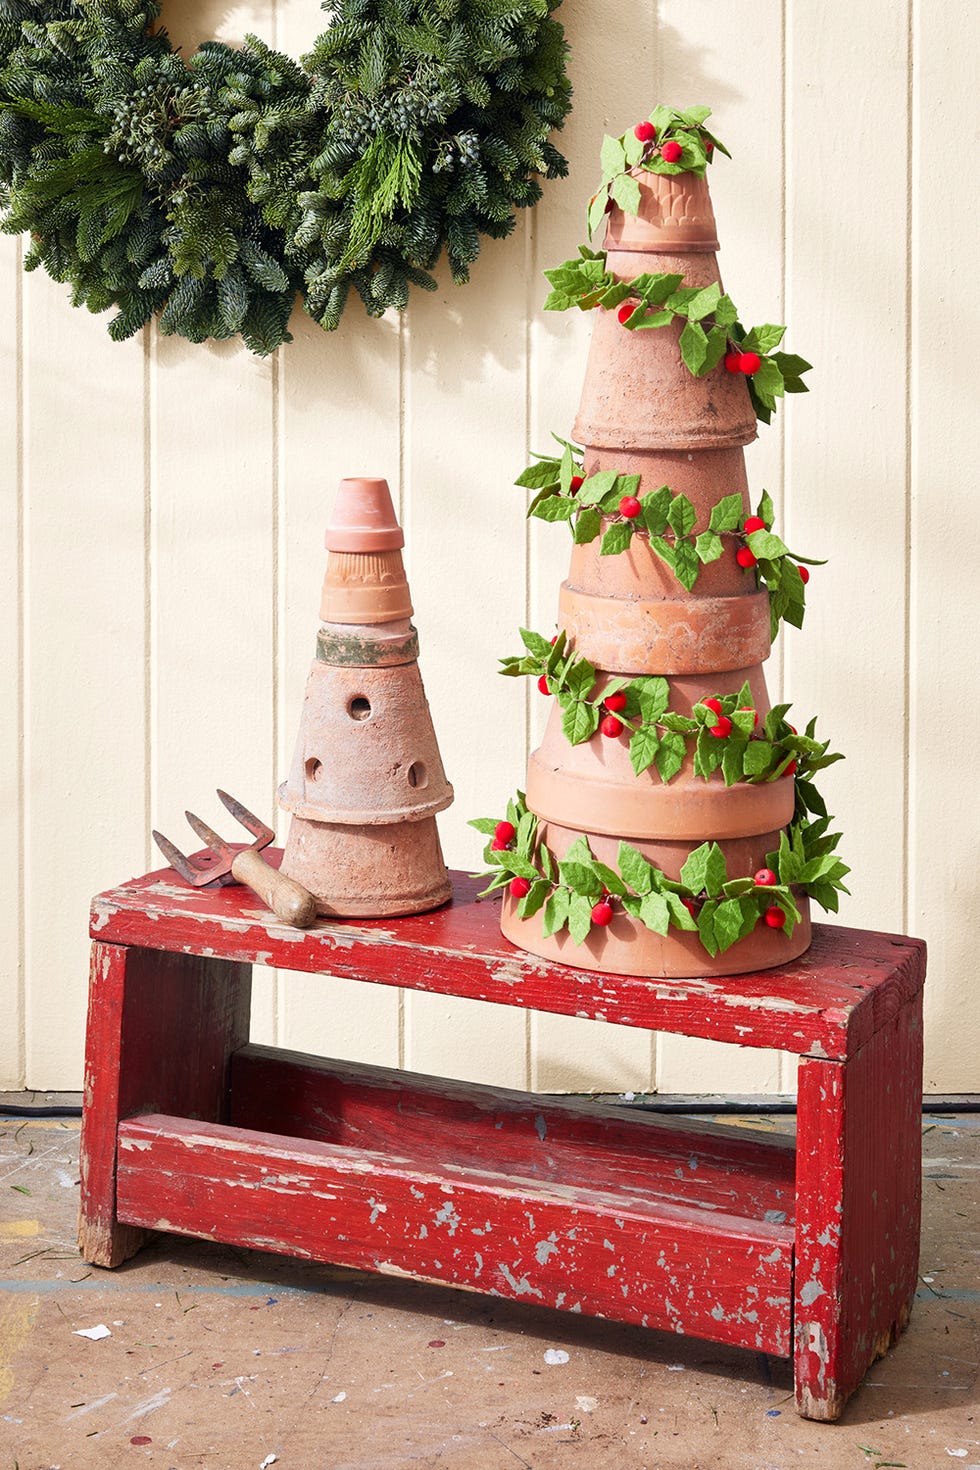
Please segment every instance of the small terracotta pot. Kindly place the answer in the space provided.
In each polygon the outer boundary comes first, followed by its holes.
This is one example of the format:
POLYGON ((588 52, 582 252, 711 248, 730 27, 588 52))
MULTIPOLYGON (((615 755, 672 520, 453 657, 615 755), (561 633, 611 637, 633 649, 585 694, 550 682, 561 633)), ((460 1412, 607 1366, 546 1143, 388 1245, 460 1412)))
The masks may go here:
POLYGON ((701 253, 712 253, 719 248, 713 210, 706 178, 699 178, 692 174, 658 175, 638 166, 629 171, 640 187, 640 208, 638 216, 627 215, 615 206, 608 216, 605 243, 606 251, 701 253))
POLYGON ((293 816, 281 868, 315 895, 318 913, 325 916, 381 916, 426 912, 451 898, 452 886, 443 857, 434 816, 410 823, 400 822, 359 827, 346 823, 332 823, 293 816))
MULTIPOLYGON (((614 919, 606 928, 593 928, 582 945, 573 944, 567 931, 544 938, 541 912, 529 919, 517 918, 518 901, 505 892, 501 924, 503 935, 528 952, 584 970, 599 970, 605 973, 658 977, 691 977, 735 975, 787 963, 805 952, 811 941, 809 902, 803 894, 795 896, 802 918, 790 939, 784 931, 759 924, 751 934, 712 959, 695 934, 671 928, 665 937, 653 933, 614 904, 614 919)), ((719 840, 732 878, 751 874, 763 865, 766 852, 777 847, 780 834, 776 831, 750 838, 719 840)), ((631 842, 648 860, 676 880, 692 843, 636 841, 631 842)), ((559 859, 579 833, 544 821, 538 828, 542 839, 559 859)), ((587 833, 594 856, 611 866, 617 866, 618 838, 587 833)))

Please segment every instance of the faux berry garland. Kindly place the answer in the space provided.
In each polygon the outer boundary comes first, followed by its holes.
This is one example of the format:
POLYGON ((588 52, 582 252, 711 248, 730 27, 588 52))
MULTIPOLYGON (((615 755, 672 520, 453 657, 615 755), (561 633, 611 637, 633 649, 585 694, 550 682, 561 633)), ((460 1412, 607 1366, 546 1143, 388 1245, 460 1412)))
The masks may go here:
POLYGON ((240 49, 209 41, 185 62, 156 23, 162 7, 153 0, 5 0, 0 11, 0 199, 4 231, 32 236, 25 263, 71 285, 73 303, 97 312, 116 306, 109 334, 121 341, 157 315, 162 331, 199 341, 241 335, 249 349, 263 355, 289 339, 287 324, 296 296, 321 327, 335 329, 353 286, 372 317, 407 304, 410 285, 435 290, 430 271, 445 248, 455 281, 465 282, 483 236, 504 237, 514 228, 514 209, 533 205, 542 193, 534 175, 564 176, 567 163, 547 137, 562 125, 570 106, 563 29, 551 16, 556 0, 337 0, 329 26, 300 65, 251 36, 240 49))
POLYGON ((793 892, 807 893, 824 908, 837 912, 839 891, 847 892, 842 880, 850 870, 834 853, 840 835, 830 833, 826 815, 813 823, 799 818, 781 834, 779 848, 766 855, 766 866, 750 876, 729 878, 725 858, 717 843, 705 842, 688 855, 677 880, 670 879, 627 842, 619 842, 617 870, 596 859, 585 836, 577 837, 560 860, 538 839, 538 821, 520 793, 508 805, 506 819, 482 818, 469 823, 489 838, 484 850, 486 894, 505 888, 519 901, 518 914, 524 919, 543 909, 542 924, 546 937, 567 928, 572 942, 580 945, 593 927, 605 927, 612 921, 617 905, 652 931, 665 936, 671 927, 696 933, 709 955, 722 953, 761 924, 791 933, 801 916, 793 892))
POLYGON ((619 137, 605 136, 601 151, 602 183, 590 202, 588 220, 590 238, 613 203, 629 214, 636 214, 640 205, 640 185, 628 170, 636 168, 663 175, 676 175, 688 171, 703 176, 716 151, 731 156, 721 141, 704 126, 712 109, 699 106, 680 111, 658 105, 649 117, 619 137))
POLYGON ((805 587, 810 579, 809 566, 826 564, 821 560, 794 554, 772 530, 774 509, 770 495, 763 491, 756 514, 743 520, 741 497, 735 493, 724 497, 711 508, 707 528, 696 534, 696 510, 688 497, 663 486, 641 496, 641 476, 606 470, 585 477, 581 447, 554 436, 563 447, 562 457, 538 455, 516 480, 516 485, 535 491, 526 515, 552 522, 567 521, 576 544, 588 544, 602 534, 600 555, 616 555, 629 548, 634 535, 646 536, 652 549, 689 592, 696 584, 701 566, 722 558, 728 543, 740 568, 754 571, 757 583, 769 592, 771 637, 775 638, 781 620, 802 628, 805 612, 805 587))
POLYGON ((550 641, 532 630, 519 630, 527 653, 501 659, 501 675, 535 677, 540 694, 556 697, 562 712, 562 731, 571 744, 581 744, 599 734, 608 739, 628 738, 633 773, 639 775, 654 765, 663 783, 675 777, 693 746, 693 774, 707 780, 719 768, 727 787, 741 781, 762 785, 786 776, 796 776, 796 816, 827 816, 825 804, 809 777, 844 758, 815 737, 815 717, 802 735, 786 719, 790 704, 776 705, 761 719, 747 681, 738 692, 705 697, 688 717, 668 709, 669 683, 661 676, 616 677, 602 680, 590 661, 569 648, 564 630, 550 641))

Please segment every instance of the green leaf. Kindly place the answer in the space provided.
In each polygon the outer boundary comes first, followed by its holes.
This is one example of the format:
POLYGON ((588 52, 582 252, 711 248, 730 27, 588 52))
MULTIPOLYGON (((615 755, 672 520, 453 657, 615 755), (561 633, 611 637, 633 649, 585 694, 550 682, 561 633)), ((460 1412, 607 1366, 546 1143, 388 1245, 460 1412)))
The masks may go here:
POLYGON ((542 931, 545 938, 563 929, 568 919, 571 896, 567 888, 561 887, 555 890, 545 904, 543 918, 542 931))
POLYGON ((519 632, 521 639, 529 653, 537 658, 546 660, 551 650, 551 646, 546 638, 532 630, 520 628, 519 632))
POLYGON ((581 945, 587 937, 592 927, 591 912, 593 905, 591 899, 577 895, 573 895, 570 901, 568 923, 569 931, 573 944, 581 945))
POLYGON ((644 302, 650 306, 662 306, 680 287, 683 278, 681 274, 658 273, 641 275, 633 281, 633 288, 644 302))
POLYGON ((471 819, 466 823, 482 834, 493 837, 499 822, 499 818, 483 818, 471 819))
POLYGON ((652 536, 661 536, 666 529, 668 524, 668 514, 671 505, 672 497, 669 487, 664 486, 640 499, 645 527, 652 536))
POLYGON ((518 905, 518 917, 523 918, 531 917, 541 909, 552 891, 551 884, 542 879, 532 883, 531 888, 518 905))
POLYGON ((743 350, 747 351, 752 350, 760 354, 766 354, 771 352, 778 346, 784 335, 786 330, 785 326, 765 324, 751 330, 743 340, 743 350))
POLYGON ((714 914, 713 929, 719 952, 723 952, 729 948, 742 936, 743 922, 743 914, 741 906, 737 898, 729 898, 720 903, 714 914))
POLYGON ((706 334, 698 322, 687 321, 678 341, 682 358, 689 371, 695 376, 699 376, 704 366, 708 345, 706 334))
POLYGON ((522 815, 517 827, 515 840, 517 853, 527 858, 531 858, 535 840, 537 825, 537 817, 532 811, 525 811, 522 815))
POLYGON ((553 495, 533 505, 529 510, 528 515, 550 522, 568 521, 575 515, 577 504, 573 497, 562 495, 553 495))
POLYGON ((625 151, 622 141, 618 138, 607 135, 603 139, 600 154, 600 160, 604 181, 610 180, 616 175, 622 173, 627 166, 625 151))
POLYGON ((767 529, 771 527, 775 518, 773 501, 767 490, 763 490, 756 512, 756 513, 764 522, 767 529))
POLYGON ((720 301, 722 293, 719 282, 715 282, 698 291, 688 304, 687 311, 689 322, 699 322, 705 317, 714 313, 720 301))
POLYGON ((568 667, 565 674, 564 683, 569 694, 578 699, 583 699, 592 691, 596 678, 596 670, 589 660, 583 657, 577 657, 573 655, 573 661, 568 667))
POLYGON ((757 370, 752 376, 753 386, 756 392, 764 401, 773 400, 783 394, 783 375, 774 360, 770 358, 763 357, 757 370))
MULTIPOLYGON (((792 378, 799 379, 803 373, 812 370, 812 365, 801 357, 791 354, 777 352, 773 354, 773 360, 785 378, 792 378)), ((804 384, 801 391, 807 391, 804 384)))
POLYGON ((696 539, 694 545, 697 557, 702 563, 707 564, 720 558, 723 553, 723 543, 720 536, 715 532, 710 530, 701 533, 696 539))
POLYGON ((600 534, 602 523, 599 511, 593 507, 589 507, 582 510, 575 522, 573 536, 575 544, 585 544, 594 540, 600 534))
POLYGON ((666 310, 644 316, 638 316, 636 312, 628 321, 626 325, 635 330, 660 328, 670 324, 673 319, 673 313, 666 310))
POLYGON ((683 735, 675 732, 667 732, 662 735, 656 759, 656 765, 662 781, 669 782, 677 773, 683 764, 686 754, 686 743, 683 735))
POLYGON ((704 866, 704 886, 708 894, 713 897, 721 893, 728 876, 726 863, 723 852, 717 843, 712 843, 706 856, 704 866))
POLYGON ((643 141, 637 138, 634 131, 630 130, 623 137, 622 141, 627 165, 632 168, 641 160, 646 145, 643 141))
POLYGON ((670 922, 670 911, 666 897, 662 893, 651 892, 643 898, 640 908, 639 918, 646 928, 661 935, 666 936, 670 922))
POLYGON ((630 175, 626 173, 621 173, 613 180, 611 188, 612 197, 623 212, 629 215, 635 216, 639 213, 641 197, 639 183, 630 175))
POLYGON ((781 539, 768 530, 758 530, 750 533, 746 539, 747 544, 755 556, 760 560, 764 559, 771 560, 789 555, 788 549, 781 539))
POLYGON ((615 871, 596 859, 594 866, 595 872, 608 892, 620 897, 626 894, 627 888, 623 880, 615 871))
POLYGON ((650 549, 673 571, 676 565, 676 558, 674 546, 664 538, 660 536, 650 536, 650 549))
POLYGON ((668 523, 677 536, 685 536, 692 532, 696 521, 696 512, 694 506, 687 496, 682 493, 673 497, 668 514, 668 523))
POLYGON ((658 721, 666 709, 669 699, 669 686, 666 679, 658 675, 636 677, 629 685, 644 720, 650 723, 658 721))
POLYGON ((677 540, 674 549, 675 556, 674 571, 678 579, 688 591, 692 590, 697 580, 701 565, 695 545, 688 538, 677 540))
POLYGON ((643 724, 633 730, 630 740, 629 749, 630 759, 633 771, 638 776, 648 769, 656 759, 660 742, 655 726, 643 724))
POLYGON ((628 548, 635 528, 632 521, 617 521, 608 527, 603 537, 600 550, 600 555, 605 556, 619 554, 628 548))
POLYGON ((679 929, 690 932, 697 930, 697 921, 687 908, 679 894, 667 889, 664 895, 668 904, 672 923, 679 929))
POLYGON ((742 498, 739 494, 735 493, 724 497, 712 507, 709 520, 709 530, 716 532, 730 532, 739 528, 742 516, 742 498))
POLYGON ((718 945, 714 929, 714 919, 718 906, 717 902, 712 899, 702 905, 698 914, 697 927, 701 941, 704 947, 712 957, 718 952, 718 945))
POLYGON ((590 238, 602 223, 606 212, 606 206, 609 195, 608 187, 604 186, 599 189, 589 205, 588 216, 588 231, 590 238))
POLYGON ((680 873, 680 880, 692 894, 696 895, 705 890, 707 866, 711 847, 711 842, 705 842, 691 852, 682 867, 680 873))
POLYGON ((701 375, 704 376, 718 366, 727 351, 728 343, 727 331, 724 327, 716 325, 710 329, 707 335, 707 349, 701 375))
POLYGON ((650 892, 653 886, 653 867, 635 848, 621 840, 618 851, 618 862, 621 875, 627 884, 638 894, 642 896, 650 892))
POLYGON ((757 776, 767 772, 772 763, 773 747, 766 739, 749 740, 744 755, 744 768, 746 776, 757 776))
POLYGON ((562 711, 562 727, 564 735, 573 746, 582 743, 592 738, 598 729, 601 716, 597 706, 581 700, 573 700, 562 711))
POLYGON ((729 739, 723 742, 724 746, 722 762, 722 770, 725 783, 729 787, 743 778, 743 762, 745 746, 742 742, 729 739))
POLYGON ((730 327, 736 324, 738 314, 735 306, 728 294, 723 294, 714 312, 714 320, 717 325, 724 328, 730 327))
POLYGON ((559 461, 555 459, 544 459, 537 463, 527 467, 521 474, 514 483, 521 488, 539 489, 558 485, 559 477, 559 461))
POLYGON ((559 871, 562 883, 568 886, 574 894, 597 900, 601 897, 602 885, 592 866, 566 859, 559 862, 559 871))
POLYGON ((541 875, 528 859, 514 852, 508 852, 499 853, 500 865, 501 869, 509 873, 513 876, 520 876, 531 882, 536 881, 541 875))
POLYGON ((595 473, 584 480, 577 493, 577 499, 580 506, 594 506, 601 502, 608 493, 615 488, 619 476, 615 470, 608 470, 595 473))

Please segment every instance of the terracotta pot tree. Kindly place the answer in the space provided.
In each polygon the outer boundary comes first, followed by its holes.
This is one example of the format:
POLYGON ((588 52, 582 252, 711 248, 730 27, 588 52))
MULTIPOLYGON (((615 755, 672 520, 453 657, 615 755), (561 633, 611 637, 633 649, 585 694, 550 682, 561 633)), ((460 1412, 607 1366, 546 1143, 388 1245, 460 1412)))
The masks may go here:
POLYGON ((781 621, 802 625, 809 566, 772 532, 773 505, 764 492, 753 514, 742 451, 785 393, 804 391, 805 360, 778 350, 785 328, 767 325, 746 331, 721 281, 706 167, 723 145, 705 128, 708 109, 658 109, 629 133, 603 142, 603 183, 589 206, 590 228, 606 220, 605 251, 582 246, 578 258, 546 273, 553 287, 545 308, 594 310, 596 318, 574 437, 524 471, 517 483, 534 491, 529 514, 569 524, 574 536, 570 572, 559 593, 558 632, 553 638, 522 629, 524 653, 502 660, 502 673, 531 676, 554 705, 541 746, 531 755, 526 785, 503 817, 473 823, 488 836, 489 891, 504 890, 502 931, 522 948, 581 967, 644 975, 733 974, 782 963, 803 953, 810 941, 809 896, 834 910, 845 872, 813 774, 839 757, 816 739, 812 720, 803 733, 787 721, 788 706, 771 707, 762 666, 781 621))

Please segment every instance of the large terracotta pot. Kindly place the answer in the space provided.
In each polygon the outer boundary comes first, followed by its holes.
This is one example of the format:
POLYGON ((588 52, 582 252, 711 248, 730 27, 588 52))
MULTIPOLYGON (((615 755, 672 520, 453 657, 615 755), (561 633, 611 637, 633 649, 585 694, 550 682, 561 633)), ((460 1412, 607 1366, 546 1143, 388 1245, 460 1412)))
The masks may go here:
MULTIPOLYGON (((747 679, 760 714, 770 709, 762 665, 771 650, 768 596, 736 562, 732 544, 720 560, 701 569, 694 589, 687 591, 651 549, 645 533, 635 533, 628 551, 603 557, 599 540, 573 548, 568 577, 560 589, 558 619, 571 647, 594 663, 599 675, 663 675, 670 686, 670 708, 686 715, 705 696, 735 692, 747 679)), ((612 312, 597 309, 574 436, 585 449, 585 473, 606 469, 641 474, 641 496, 665 484, 689 497, 697 514, 695 533, 707 529, 711 508, 726 495, 739 494, 745 516, 751 507, 742 448, 756 436, 756 419, 744 378, 719 367, 696 379, 683 363, 678 344, 682 322, 654 330, 628 331, 612 312)), ((539 835, 559 858, 576 836, 586 834, 595 857, 615 867, 619 841, 624 838, 675 879, 691 849, 710 839, 720 843, 732 877, 754 874, 794 815, 793 777, 760 785, 695 777, 689 759, 668 784, 652 771, 633 774, 626 739, 594 738, 572 747, 562 733, 560 711, 554 709, 540 747, 531 754, 526 783, 527 805, 539 818, 539 835)), ((696 936, 671 928, 666 938, 652 933, 616 906, 613 922, 576 947, 566 930, 545 939, 540 915, 518 919, 516 900, 506 895, 502 920, 503 934, 530 952, 586 969, 655 976, 723 975, 780 965, 804 952, 811 939, 806 898, 798 899, 803 918, 792 934, 762 925, 723 954, 711 958, 696 936)), ((690 175, 660 176, 637 169, 642 204, 637 218, 610 211, 606 241, 608 269, 621 281, 648 272, 677 272, 687 285, 704 286, 719 280, 714 219, 706 182, 690 175)))

